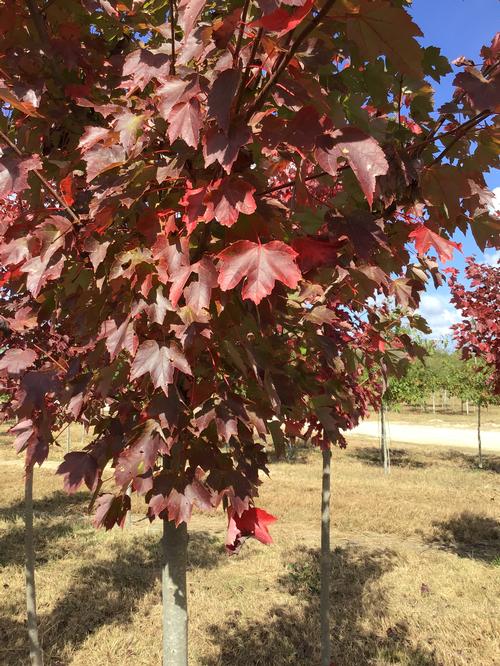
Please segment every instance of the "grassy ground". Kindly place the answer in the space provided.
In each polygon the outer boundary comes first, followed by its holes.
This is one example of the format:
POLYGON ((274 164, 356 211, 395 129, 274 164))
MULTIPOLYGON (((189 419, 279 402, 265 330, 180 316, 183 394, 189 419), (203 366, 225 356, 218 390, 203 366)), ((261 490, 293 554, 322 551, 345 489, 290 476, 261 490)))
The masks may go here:
MULTIPOLYGON (((439 403, 433 413, 432 406, 428 404, 425 412, 420 408, 415 407, 401 406, 388 412, 388 418, 393 423, 468 428, 474 429, 477 428, 477 411, 474 405, 470 404, 469 414, 461 410, 459 401, 455 400, 447 405, 444 410, 439 403)), ((500 430, 500 405, 489 405, 491 406, 481 408, 481 426, 483 430, 500 430)))
MULTIPOLYGON (((473 452, 405 446, 394 447, 392 473, 386 479, 378 465, 378 452, 374 448, 354 440, 348 450, 334 452, 332 514, 332 625, 333 663, 337 666, 401 664, 407 666, 491 666, 499 663, 500 531, 499 457, 488 456, 489 471, 477 471, 473 452)), ((320 454, 299 451, 295 462, 271 465, 271 479, 264 482, 259 504, 280 518, 272 530, 275 545, 268 547, 248 541, 240 555, 227 559, 222 546, 225 526, 222 514, 194 516, 191 526, 189 569, 191 666, 312 666, 318 663, 318 574, 320 454)), ((46 666, 159 666, 161 642, 158 531, 140 520, 142 507, 134 506, 137 520, 129 530, 107 533, 93 530, 85 513, 86 492, 67 498, 52 470, 36 470, 35 486, 37 573, 39 617, 46 666)), ((22 472, 6 443, 0 445, 1 496, 0 503, 0 665, 28 664, 24 620, 22 472)))

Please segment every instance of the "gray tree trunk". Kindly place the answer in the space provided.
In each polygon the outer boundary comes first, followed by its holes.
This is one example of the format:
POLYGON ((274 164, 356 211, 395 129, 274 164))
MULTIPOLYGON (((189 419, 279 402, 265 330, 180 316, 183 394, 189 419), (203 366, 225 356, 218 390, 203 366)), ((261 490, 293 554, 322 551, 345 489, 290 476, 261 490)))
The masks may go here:
POLYGON ((436 412, 436 398, 435 393, 433 390, 432 397, 432 410, 435 415, 436 412))
POLYGON ((321 666, 331 666, 330 619, 330 586, 331 564, 330 539, 330 497, 331 475, 331 450, 327 449, 322 452, 323 465, 322 468, 322 490, 321 513, 321 547, 320 570, 321 583, 320 600, 320 629, 321 651, 321 666))
POLYGON ((40 645, 38 632, 36 608, 35 565, 33 528, 33 471, 31 470, 26 472, 25 483, 25 569, 27 624, 29 645, 30 658, 32 666, 43 666, 43 654, 40 645))
POLYGON ((481 432, 481 405, 482 404, 478 403, 477 408, 477 429, 478 441, 479 463, 479 468, 482 469, 483 467, 482 453, 481 432))
POLYGON ((188 536, 186 523, 181 523, 177 529, 174 522, 163 520, 163 537, 162 541, 163 551, 162 580, 163 614, 163 666, 188 666, 188 628, 186 575, 187 561, 187 548, 188 536))
POLYGON ((382 400, 380 411, 381 433, 381 451, 382 461, 384 469, 384 474, 388 474, 390 471, 390 454, 389 450, 387 433, 386 420, 386 409, 385 404, 382 400))

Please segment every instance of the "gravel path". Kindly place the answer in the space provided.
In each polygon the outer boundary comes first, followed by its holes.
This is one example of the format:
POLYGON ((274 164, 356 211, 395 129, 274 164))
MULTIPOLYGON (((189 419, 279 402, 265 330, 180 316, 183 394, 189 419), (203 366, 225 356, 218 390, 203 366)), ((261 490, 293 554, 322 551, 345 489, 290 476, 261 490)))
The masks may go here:
MULTIPOLYGON (((417 444, 427 444, 466 448, 477 448, 477 429, 429 426, 425 425, 418 426, 414 425, 393 423, 389 422, 388 429, 390 440, 394 442, 417 444)), ((481 431, 482 449, 500 452, 500 431, 481 431)), ((348 434, 372 437, 379 437, 379 423, 375 420, 366 420, 348 434)))

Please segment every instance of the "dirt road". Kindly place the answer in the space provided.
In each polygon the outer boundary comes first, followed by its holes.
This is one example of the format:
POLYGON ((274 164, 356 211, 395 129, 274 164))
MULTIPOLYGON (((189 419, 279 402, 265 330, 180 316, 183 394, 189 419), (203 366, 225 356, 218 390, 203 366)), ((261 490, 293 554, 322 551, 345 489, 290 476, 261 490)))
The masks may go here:
MULTIPOLYGON (((417 444, 427 444, 466 448, 477 448, 477 431, 473 429, 457 427, 458 428, 394 423, 389 422, 388 429, 390 440, 394 442, 417 444)), ((379 438, 379 424, 374 418, 363 422, 348 434, 379 438)), ((500 431, 481 431, 482 446, 484 450, 495 451, 500 451, 500 431)))

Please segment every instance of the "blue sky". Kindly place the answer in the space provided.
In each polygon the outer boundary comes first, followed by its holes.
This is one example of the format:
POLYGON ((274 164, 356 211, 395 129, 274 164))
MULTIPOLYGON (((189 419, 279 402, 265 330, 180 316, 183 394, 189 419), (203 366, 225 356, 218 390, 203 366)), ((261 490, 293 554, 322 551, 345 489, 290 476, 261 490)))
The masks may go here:
MULTIPOLYGON (((434 45, 440 47, 443 54, 451 60, 463 55, 479 62, 479 53, 482 45, 490 43, 494 34, 500 27, 500 0, 414 0, 411 13, 424 34, 421 42, 425 45, 434 45)), ((428 288, 427 293, 423 296, 420 310, 433 329, 433 336, 440 337, 449 333, 449 326, 459 320, 459 314, 450 303, 448 289, 441 287, 440 289, 428 288)), ((493 257, 498 257, 500 253, 489 250, 484 258, 470 233, 464 237, 461 233, 456 235, 455 239, 463 244, 463 255, 456 253, 452 262, 448 263, 462 269, 465 257, 473 254, 478 258, 493 261, 493 257)), ((450 99, 453 92, 452 83, 455 73, 441 80, 441 84, 436 86, 436 101, 438 105, 450 99)), ((495 171, 487 176, 487 184, 497 195, 498 206, 500 209, 500 171, 495 171)), ((453 72, 461 71, 458 67, 453 72)))

